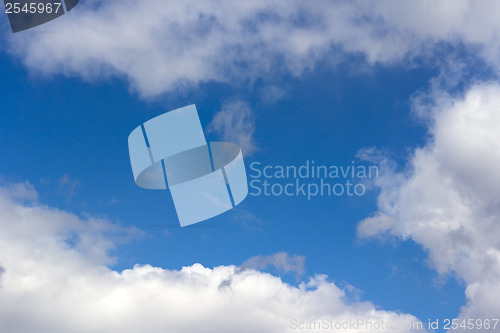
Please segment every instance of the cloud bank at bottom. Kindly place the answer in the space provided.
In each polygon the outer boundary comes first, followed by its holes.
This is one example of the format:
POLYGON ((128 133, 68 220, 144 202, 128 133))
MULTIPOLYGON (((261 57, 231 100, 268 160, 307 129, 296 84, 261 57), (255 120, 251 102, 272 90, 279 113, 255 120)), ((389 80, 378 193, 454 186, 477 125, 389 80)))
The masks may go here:
MULTIPOLYGON (((148 265, 134 267, 120 272, 114 271, 107 266, 114 260, 109 254, 118 242, 131 237, 138 230, 122 228, 106 220, 89 217, 83 219, 73 214, 38 203, 37 193, 29 182, 0 186, 0 331, 9 333, 26 332, 48 333, 69 332, 288 332, 312 331, 308 329, 301 330, 298 326, 313 322, 345 323, 358 320, 374 323, 389 323, 403 329, 391 329, 390 332, 404 332, 406 324, 418 320, 411 315, 379 310, 372 303, 350 300, 345 291, 331 282, 323 275, 317 275, 297 286, 285 283, 278 277, 252 269, 245 269, 235 266, 221 266, 210 269, 196 263, 178 270, 169 270, 148 265)), ((354 332, 358 331, 369 332, 365 327, 355 331, 351 327, 345 331, 354 332)))

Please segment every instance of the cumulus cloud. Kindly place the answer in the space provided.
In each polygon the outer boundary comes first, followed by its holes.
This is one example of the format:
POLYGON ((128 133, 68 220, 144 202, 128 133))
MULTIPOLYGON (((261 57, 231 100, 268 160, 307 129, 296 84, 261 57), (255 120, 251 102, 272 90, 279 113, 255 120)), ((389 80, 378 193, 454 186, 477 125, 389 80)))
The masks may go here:
POLYGON ((216 113, 208 127, 208 132, 214 132, 220 135, 224 141, 235 142, 241 147, 243 154, 247 156, 258 150, 254 139, 255 123, 254 114, 248 103, 240 100, 231 100, 223 104, 221 110, 216 113))
POLYGON ((442 92, 434 94, 433 102, 427 109, 430 125, 430 138, 425 146, 414 151, 407 170, 403 173, 383 172, 378 180, 381 191, 378 201, 378 212, 361 222, 358 227, 360 237, 391 235, 404 239, 411 238, 427 250, 432 263, 439 273, 455 275, 466 283, 467 304, 462 308, 461 318, 491 318, 500 312, 499 289, 500 275, 500 185, 500 85, 496 83, 484 83, 472 87, 462 96, 447 96, 442 92))
POLYGON ((360 55, 370 64, 410 63, 413 57, 429 57, 441 44, 468 45, 478 55, 497 68, 500 63, 500 23, 495 14, 500 10, 500 4, 496 1, 447 0, 404 2, 387 0, 374 2, 358 1, 315 1, 281 0, 272 2, 261 0, 243 1, 215 0, 205 1, 189 0, 178 2, 158 0, 151 0, 147 3, 137 0, 84 1, 73 11, 59 19, 29 31, 7 37, 8 48, 33 72, 51 75, 58 74, 81 77, 89 80, 112 76, 127 77, 131 88, 143 96, 152 96, 207 81, 230 82, 266 78, 276 73, 286 73, 298 76, 305 71, 313 68, 319 59, 335 64, 346 54, 360 55), (35 33, 49 28, 52 33, 35 33))
MULTIPOLYGON (((4 270, 0 292, 0 327, 3 332, 15 333, 22 332, 56 333, 61 332, 185 332, 291 332, 290 320, 307 321, 324 320, 347 321, 356 319, 390 322, 395 326, 404 327, 408 322, 417 320, 413 316, 377 309, 371 302, 349 301, 345 291, 329 281, 326 276, 318 275, 297 286, 286 284, 278 277, 249 268, 242 270, 235 266, 222 266, 208 269, 197 263, 178 270, 169 270, 148 265, 134 267, 120 272, 114 271, 106 266, 110 259, 108 252, 115 245, 116 235, 131 232, 102 219, 80 218, 72 214, 34 202, 29 203, 25 201, 34 195, 32 186, 20 184, 25 187, 25 199, 10 197, 7 191, 0 191, 0 261, 4 270)), ((273 262, 282 261, 283 256, 278 255, 273 262)), ((397 329, 390 332, 404 332, 404 329, 397 329)))

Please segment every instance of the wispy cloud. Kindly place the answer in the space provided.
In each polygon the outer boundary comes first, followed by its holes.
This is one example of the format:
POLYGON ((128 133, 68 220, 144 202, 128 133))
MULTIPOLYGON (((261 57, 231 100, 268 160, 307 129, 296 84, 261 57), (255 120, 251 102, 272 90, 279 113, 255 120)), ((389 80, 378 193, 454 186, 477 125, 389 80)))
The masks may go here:
POLYGON ((76 194, 77 193, 77 189, 81 184, 80 180, 71 178, 69 175, 65 174, 57 180, 59 192, 64 196, 67 202, 71 202, 73 198, 76 194))
POLYGON ((258 150, 254 140, 255 124, 255 119, 254 114, 248 103, 241 100, 233 100, 223 103, 221 110, 216 113, 208 127, 208 132, 214 132, 221 136, 224 141, 235 142, 241 147, 244 156, 248 156, 258 150))
POLYGON ((260 92, 260 97, 263 103, 266 104, 272 104, 277 102, 282 99, 287 95, 287 91, 285 88, 275 85, 267 85, 263 87, 262 88, 260 92))
POLYGON ((38 194, 32 184, 28 182, 18 183, 2 184, 0 187, 0 195, 5 195, 14 200, 19 200, 31 202, 34 202, 38 200, 38 194))
POLYGON ((244 262, 241 266, 241 268, 246 269, 264 270, 270 266, 274 267, 279 273, 283 274, 291 272, 295 272, 298 279, 305 274, 305 262, 306 258, 305 256, 291 255, 285 252, 281 252, 275 254, 264 256, 256 256, 249 259, 244 262))

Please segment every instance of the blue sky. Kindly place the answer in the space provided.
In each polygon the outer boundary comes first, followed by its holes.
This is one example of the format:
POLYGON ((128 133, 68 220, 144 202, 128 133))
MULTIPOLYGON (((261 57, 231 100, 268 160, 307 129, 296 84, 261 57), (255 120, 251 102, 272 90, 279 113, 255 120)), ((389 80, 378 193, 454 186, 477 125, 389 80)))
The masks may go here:
MULTIPOLYGON (((114 54, 120 47, 100 45, 102 51, 92 51, 76 60, 73 42, 61 46, 51 39, 64 42, 71 34, 35 32, 2 36, 3 49, 0 55, 2 114, 0 125, 0 179, 3 187, 28 182, 39 195, 33 203, 17 204, 23 207, 38 206, 76 215, 85 222, 89 217, 102 219, 128 229, 127 236, 107 235, 117 246, 108 253, 117 259, 107 267, 119 272, 142 264, 175 271, 199 263, 209 268, 242 264, 250 258, 284 252, 305 257, 305 272, 284 272, 273 266, 259 268, 294 286, 324 273, 330 282, 347 291, 346 304, 368 301, 377 309, 412 315, 426 322, 428 318, 456 318, 468 313, 460 307, 475 302, 465 294, 467 286, 477 282, 461 264, 440 261, 444 250, 411 224, 421 218, 403 209, 408 205, 426 210, 428 205, 414 198, 414 205, 404 195, 425 179, 417 173, 427 164, 418 164, 420 154, 445 150, 450 146, 439 146, 445 120, 452 122, 455 110, 443 99, 462 101, 475 84, 495 77, 496 64, 490 62, 491 52, 475 54, 467 46, 469 35, 452 24, 450 30, 462 37, 458 43, 439 32, 429 38, 409 21, 407 29, 413 29, 417 44, 404 51, 393 51, 403 44, 390 45, 390 38, 379 39, 370 29, 356 32, 371 35, 382 51, 373 51, 370 44, 331 41, 320 47, 314 45, 306 52, 264 46, 250 57, 229 55, 220 63, 209 58, 202 74, 183 73, 182 69, 166 69, 164 75, 177 76, 170 79, 151 72, 142 59, 136 70, 133 56, 123 55, 132 70, 123 67, 122 59, 92 54, 114 54), (208 141, 238 138, 238 134, 209 130, 213 117, 233 101, 241 101, 251 112, 245 115, 252 142, 243 149, 248 175, 250 162, 259 162, 263 165, 303 165, 307 160, 326 165, 371 164, 356 157, 359 151, 368 147, 378 151, 381 179, 361 197, 283 197, 249 196, 236 209, 191 227, 180 228, 169 192, 144 190, 135 185, 128 156, 127 137, 134 128, 157 115, 195 103, 208 141), (378 229, 369 219, 390 214, 397 222, 389 222, 378 229), (433 109, 452 110, 442 116, 433 109), (422 96, 432 101, 421 106, 422 96), (269 57, 260 64, 258 55, 269 57), (481 70, 471 78, 468 71, 481 70), (459 72, 454 64, 465 64, 459 72)), ((74 27, 92 17, 99 20, 106 16, 83 0, 71 13, 45 26, 76 31, 74 27)), ((193 32, 181 23, 176 27, 160 26, 164 34, 177 34, 179 50, 191 44, 180 42, 193 32)), ((116 10, 116 20, 130 14, 124 7, 144 6, 131 1, 121 7, 109 3, 106 8, 116 10)), ((95 31, 88 25, 80 25, 81 44, 92 43, 95 31)), ((309 32, 320 39, 326 34, 305 18, 292 25, 313 27, 309 32)), ((394 39, 405 37, 404 27, 387 16, 385 29, 401 29, 394 39)), ((156 57, 172 58, 172 54, 159 52, 150 56, 159 68, 170 65, 156 57)), ((438 158, 446 179, 454 172, 444 169, 452 155, 438 158)), ((197 55, 204 52, 196 50, 180 60, 195 59, 193 67, 198 68, 197 55)), ((246 17, 243 11, 240 17, 259 25, 258 15, 246 17)), ((489 217, 497 220, 495 201, 486 205, 494 211, 489 217)), ((473 198, 478 200, 487 189, 480 187, 473 198)), ((465 165, 457 179, 468 180, 465 165)), ((134 49, 133 40, 125 44, 126 53, 134 49)), ((209 37, 207 42, 219 45, 218 36, 209 37)), ((437 221, 428 213, 423 223, 437 221)), ((494 234, 496 230, 485 227, 480 231, 494 234)), ((428 212, 451 209, 444 205, 428 212)), ((249 37, 249 44, 256 43, 257 35, 249 37)), ((217 46, 214 57, 225 48, 217 46)), ((484 313, 473 308, 475 317, 484 313)), ((207 24, 201 14, 197 21, 207 24)), ((379 6, 390 8, 390 4, 383 2, 379 6)), ((73 247, 72 238, 64 240, 73 247)), ((9 266, 1 264, 9 275, 9 266)), ((229 42, 228 48, 239 48, 229 42)), ((277 24, 270 29, 284 28, 277 24)))

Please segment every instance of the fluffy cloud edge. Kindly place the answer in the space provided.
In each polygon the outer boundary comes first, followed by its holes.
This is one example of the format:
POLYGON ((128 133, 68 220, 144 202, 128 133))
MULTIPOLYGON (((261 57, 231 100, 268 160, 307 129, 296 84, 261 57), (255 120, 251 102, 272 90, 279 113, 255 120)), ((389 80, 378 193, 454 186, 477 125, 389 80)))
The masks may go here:
MULTIPOLYGON (((500 250, 498 217, 500 212, 499 190, 500 172, 497 166, 500 165, 500 112, 500 84, 496 82, 484 82, 470 86, 463 92, 451 95, 441 90, 432 90, 423 104, 421 95, 416 106, 419 115, 424 115, 429 125, 429 139, 423 147, 416 148, 409 158, 407 168, 402 172, 396 172, 393 163, 382 155, 367 150, 360 156, 379 162, 383 170, 377 184, 381 191, 378 197, 378 210, 358 224, 358 237, 366 238, 394 236, 403 239, 412 239, 427 251, 432 265, 440 274, 453 276, 465 282, 467 303, 462 307, 459 319, 496 319, 500 310, 498 282, 500 278, 500 250)), ((500 331, 498 326, 495 331, 500 331)))

